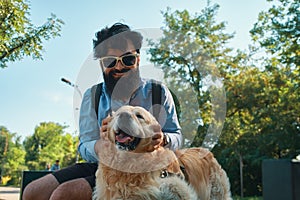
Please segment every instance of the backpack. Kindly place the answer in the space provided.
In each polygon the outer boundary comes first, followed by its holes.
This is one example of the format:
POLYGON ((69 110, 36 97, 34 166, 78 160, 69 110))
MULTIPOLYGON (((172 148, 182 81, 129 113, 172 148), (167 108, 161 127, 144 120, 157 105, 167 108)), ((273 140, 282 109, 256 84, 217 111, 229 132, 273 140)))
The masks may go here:
MULTIPOLYGON (((97 119, 98 117, 98 110, 100 98, 100 95, 102 91, 103 86, 103 82, 100 83, 92 86, 91 90, 92 92, 92 96, 94 96, 94 101, 92 101, 92 105, 94 108, 96 113, 97 119)), ((161 104, 161 92, 162 88, 160 83, 158 81, 152 80, 151 79, 152 91, 152 105, 159 104, 161 104)), ((180 121, 180 119, 181 109, 179 101, 176 95, 169 89, 173 98, 175 106, 178 119, 179 123, 180 121)), ((156 115, 157 117, 159 113, 159 107, 154 107, 153 114, 157 119, 156 115)))

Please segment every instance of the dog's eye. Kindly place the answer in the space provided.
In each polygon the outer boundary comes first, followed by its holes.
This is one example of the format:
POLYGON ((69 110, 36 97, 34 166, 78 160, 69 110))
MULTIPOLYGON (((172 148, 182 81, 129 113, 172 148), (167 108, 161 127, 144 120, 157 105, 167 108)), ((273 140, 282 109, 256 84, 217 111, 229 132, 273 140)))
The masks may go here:
POLYGON ((140 113, 139 115, 137 112, 136 117, 140 119, 144 119, 144 118, 140 113))

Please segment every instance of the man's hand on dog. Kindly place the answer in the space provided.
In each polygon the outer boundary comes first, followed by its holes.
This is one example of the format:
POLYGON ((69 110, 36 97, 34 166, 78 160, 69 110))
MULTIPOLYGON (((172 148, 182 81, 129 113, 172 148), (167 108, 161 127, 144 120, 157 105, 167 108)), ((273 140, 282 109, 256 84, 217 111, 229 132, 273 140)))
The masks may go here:
POLYGON ((111 121, 111 116, 110 116, 106 117, 106 118, 102 120, 102 124, 100 130, 100 138, 103 139, 108 139, 108 135, 107 128, 108 123, 111 121))
POLYGON ((163 146, 163 133, 161 129, 161 127, 158 123, 157 125, 152 125, 153 131, 152 141, 152 145, 155 149, 159 147, 159 146, 163 146))
POLYGON ((99 145, 99 143, 101 139, 108 140, 108 136, 107 127, 108 124, 111 120, 111 116, 106 117, 108 118, 103 119, 102 124, 100 130, 100 138, 96 143, 94 147, 95 149, 96 154, 98 154, 101 150, 101 145, 99 145))

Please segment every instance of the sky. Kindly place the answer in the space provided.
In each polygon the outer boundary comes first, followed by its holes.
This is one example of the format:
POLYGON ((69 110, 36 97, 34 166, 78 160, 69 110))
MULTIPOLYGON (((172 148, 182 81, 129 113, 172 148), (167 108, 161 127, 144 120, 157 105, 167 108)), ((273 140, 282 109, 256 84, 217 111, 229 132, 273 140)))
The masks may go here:
MULTIPOLYGON (((17 133, 22 139, 33 134, 36 126, 43 122, 53 122, 68 126, 66 131, 75 135, 78 133, 76 118, 78 113, 77 106, 80 101, 78 90, 62 82, 60 78, 66 78, 76 85, 80 84, 79 78, 83 76, 82 68, 87 65, 87 61, 92 52, 92 42, 95 32, 106 26, 109 26, 117 22, 127 23, 132 29, 158 29, 164 25, 161 11, 165 11, 167 7, 171 7, 171 11, 187 9, 191 14, 200 13, 206 4, 206 0, 191 0, 187 1, 171 0, 131 1, 114 1, 92 0, 83 1, 75 0, 54 0, 50 1, 42 0, 29 0, 30 6, 30 18, 35 25, 42 25, 52 13, 65 22, 62 28, 61 36, 44 42, 43 60, 34 60, 29 57, 17 62, 9 63, 7 68, 0 70, 0 126, 4 126, 12 133, 17 133)), ((266 9, 270 6, 265 0, 212 0, 211 3, 216 3, 220 5, 217 17, 218 22, 226 21, 226 33, 236 33, 229 45, 233 48, 246 49, 250 41, 249 31, 257 20, 258 13, 266 9)), ((81 87, 79 92, 83 93, 85 89, 81 87)), ((90 78, 90 82, 96 80, 90 78)))

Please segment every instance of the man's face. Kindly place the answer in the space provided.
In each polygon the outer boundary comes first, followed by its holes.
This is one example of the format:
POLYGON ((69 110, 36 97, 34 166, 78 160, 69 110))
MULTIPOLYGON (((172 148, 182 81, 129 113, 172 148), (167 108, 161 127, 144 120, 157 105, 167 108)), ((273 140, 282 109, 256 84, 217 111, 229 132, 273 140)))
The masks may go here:
POLYGON ((140 59, 131 41, 128 41, 128 44, 126 50, 122 50, 109 48, 105 57, 109 58, 106 60, 100 61, 100 64, 102 68, 105 82, 110 93, 115 95, 112 97, 119 98, 126 98, 127 96, 131 96, 131 94, 138 86, 140 78, 139 71, 139 67, 138 69, 140 59), (115 62, 106 62, 110 59, 115 62), (116 61, 114 57, 117 57, 117 61, 116 61))

